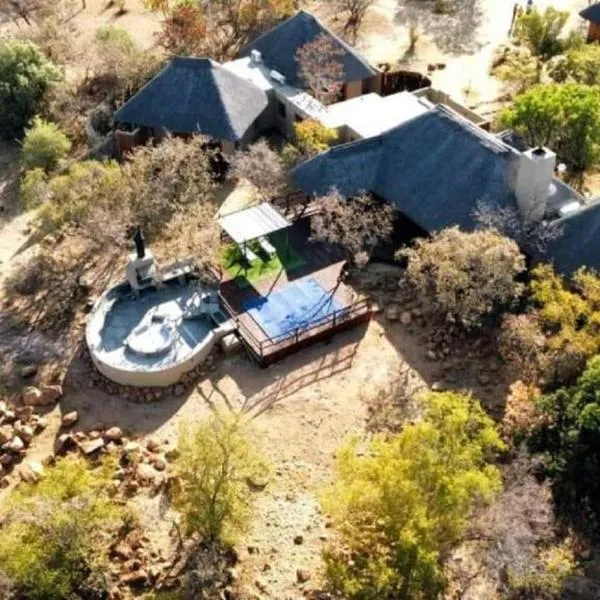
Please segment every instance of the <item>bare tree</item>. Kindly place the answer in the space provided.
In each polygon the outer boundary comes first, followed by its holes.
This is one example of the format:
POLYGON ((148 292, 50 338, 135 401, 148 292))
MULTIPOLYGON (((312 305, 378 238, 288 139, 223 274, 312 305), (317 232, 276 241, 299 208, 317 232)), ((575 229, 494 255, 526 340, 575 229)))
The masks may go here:
POLYGON ((365 266, 377 244, 389 238, 393 232, 394 210, 392 206, 386 203, 380 203, 364 192, 352 199, 347 199, 333 188, 328 195, 315 199, 319 209, 316 216, 312 220, 312 239, 318 240, 340 245, 348 252, 350 261, 359 266, 365 266))
POLYGON ((373 4, 375 0, 335 0, 335 7, 340 12, 346 13, 346 20, 341 32, 343 37, 353 44, 357 42, 359 31, 367 11, 373 4))
POLYGON ((343 88, 344 69, 342 61, 343 49, 333 41, 329 35, 323 33, 310 42, 299 48, 296 54, 296 60, 299 66, 300 77, 315 98, 324 104, 329 104, 337 100, 341 93, 343 88))
POLYGON ((563 233, 563 228, 554 224, 543 221, 536 221, 520 214, 517 208, 509 206, 503 206, 495 205, 485 201, 479 201, 473 214, 473 218, 481 229, 493 229, 514 240, 528 254, 544 253, 551 242, 561 237, 563 233))
POLYGON ((287 185, 287 174, 282 160, 278 154, 270 148, 267 142, 263 139, 256 142, 245 151, 241 150, 235 153, 231 161, 230 177, 234 179, 246 179, 254 185, 265 199, 271 198, 280 195, 287 185))

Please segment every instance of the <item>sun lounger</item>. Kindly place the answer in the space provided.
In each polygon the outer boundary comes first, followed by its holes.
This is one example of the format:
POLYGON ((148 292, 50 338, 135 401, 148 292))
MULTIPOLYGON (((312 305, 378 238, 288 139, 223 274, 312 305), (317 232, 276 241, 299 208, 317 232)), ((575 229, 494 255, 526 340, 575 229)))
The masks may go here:
POLYGON ((259 243, 262 249, 271 257, 275 255, 276 253, 276 249, 269 241, 266 236, 264 236, 259 238, 259 243))

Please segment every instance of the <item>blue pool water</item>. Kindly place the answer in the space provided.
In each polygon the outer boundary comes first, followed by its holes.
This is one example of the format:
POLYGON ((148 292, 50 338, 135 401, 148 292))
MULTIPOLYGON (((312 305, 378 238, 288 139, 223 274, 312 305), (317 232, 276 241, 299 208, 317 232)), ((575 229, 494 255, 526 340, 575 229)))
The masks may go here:
POLYGON ((261 326, 272 339, 291 332, 298 328, 304 328, 322 319, 341 309, 340 305, 330 292, 326 291, 312 276, 290 284, 281 290, 271 294, 267 297, 254 298, 243 303, 243 307, 261 326))

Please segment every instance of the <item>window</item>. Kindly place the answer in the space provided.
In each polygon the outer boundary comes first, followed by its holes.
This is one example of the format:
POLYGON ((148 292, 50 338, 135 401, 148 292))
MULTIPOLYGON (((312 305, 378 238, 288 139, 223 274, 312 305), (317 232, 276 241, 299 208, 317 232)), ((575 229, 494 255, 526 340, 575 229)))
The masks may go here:
POLYGON ((286 117, 286 107, 284 103, 278 100, 277 105, 278 113, 281 118, 285 119, 286 117))

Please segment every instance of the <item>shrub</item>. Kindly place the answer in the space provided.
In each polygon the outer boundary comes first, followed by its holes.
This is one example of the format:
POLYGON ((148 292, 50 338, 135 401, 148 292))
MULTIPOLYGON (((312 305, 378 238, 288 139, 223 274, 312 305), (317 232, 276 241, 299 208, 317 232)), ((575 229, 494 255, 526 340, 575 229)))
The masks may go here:
POLYGON ((357 455, 358 440, 354 439, 338 452, 337 481, 326 496, 325 507, 332 516, 341 536, 341 544, 330 548, 325 555, 327 576, 333 591, 344 598, 366 600, 401 598, 434 598, 445 586, 439 558, 458 541, 467 524, 471 510, 477 503, 490 501, 501 486, 499 471, 488 462, 503 446, 491 420, 487 417, 477 402, 466 396, 452 393, 429 393, 422 400, 425 413, 423 422, 406 426, 400 434, 390 437, 376 436, 361 455, 357 455))
POLYGON ((479 326, 484 317, 509 304, 521 295, 523 286, 516 281, 516 277, 525 269, 525 261, 516 243, 493 230, 465 233, 454 227, 434 234, 432 239, 419 239, 414 247, 399 253, 408 258, 407 277, 426 301, 449 320, 458 322, 466 327, 479 326))
POLYGON ((12 583, 20 596, 36 600, 61 600, 65 598, 98 598, 107 593, 106 571, 107 533, 116 530, 123 521, 125 514, 122 508, 109 498, 106 491, 114 469, 112 463, 105 463, 93 470, 83 458, 65 458, 49 469, 38 484, 25 484, 10 495, 7 516, 2 526, 2 543, 0 547, 0 570, 12 583))
POLYGON ((38 47, 32 43, 28 42, 12 40, 0 40, 0 136, 5 138, 20 137, 24 128, 36 113, 40 103, 49 89, 59 80, 59 73, 53 64, 49 62, 38 47))
POLYGON ((184 427, 181 432, 178 447, 179 456, 176 462, 176 468, 181 484, 175 495, 175 506, 181 513, 188 533, 198 533, 207 541, 231 541, 235 534, 246 527, 250 515, 249 510, 250 500, 247 480, 264 479, 267 473, 267 467, 255 448, 248 439, 240 422, 236 420, 225 420, 216 416, 192 428, 184 427))
POLYGON ((600 44, 587 44, 569 49, 563 60, 558 61, 556 65, 550 70, 550 75, 556 82, 566 82, 571 81, 587 85, 596 85, 600 84, 600 44))
POLYGON ((56 168, 61 160, 67 156, 71 148, 71 143, 63 131, 56 125, 37 117, 33 121, 32 126, 26 130, 22 150, 22 163, 26 169, 41 168, 47 172, 56 168))
POLYGON ((543 420, 542 424, 530 439, 532 449, 542 453, 548 473, 553 477, 555 496, 559 508, 584 523, 589 514, 592 518, 587 524, 593 523, 597 527, 600 514, 600 398, 598 394, 600 387, 600 356, 596 356, 588 361, 586 368, 573 387, 561 389, 553 393, 542 396, 538 403, 543 420))
POLYGON ((560 160, 567 164, 573 172, 580 173, 595 165, 600 159, 600 88, 574 83, 567 84, 549 84, 532 87, 516 98, 513 106, 501 112, 500 121, 503 127, 515 129, 523 135, 530 146, 548 146, 556 152, 560 160))
POLYGON ((526 384, 521 381, 517 381, 510 386, 510 393, 507 398, 506 406, 503 421, 503 433, 509 437, 514 439, 517 443, 527 437, 540 422, 540 415, 536 402, 541 395, 540 390, 534 386, 526 384))
POLYGON ((302 154, 307 158, 318 154, 327 150, 338 141, 338 135, 337 131, 326 127, 315 120, 308 119, 294 125, 295 143, 302 154))

